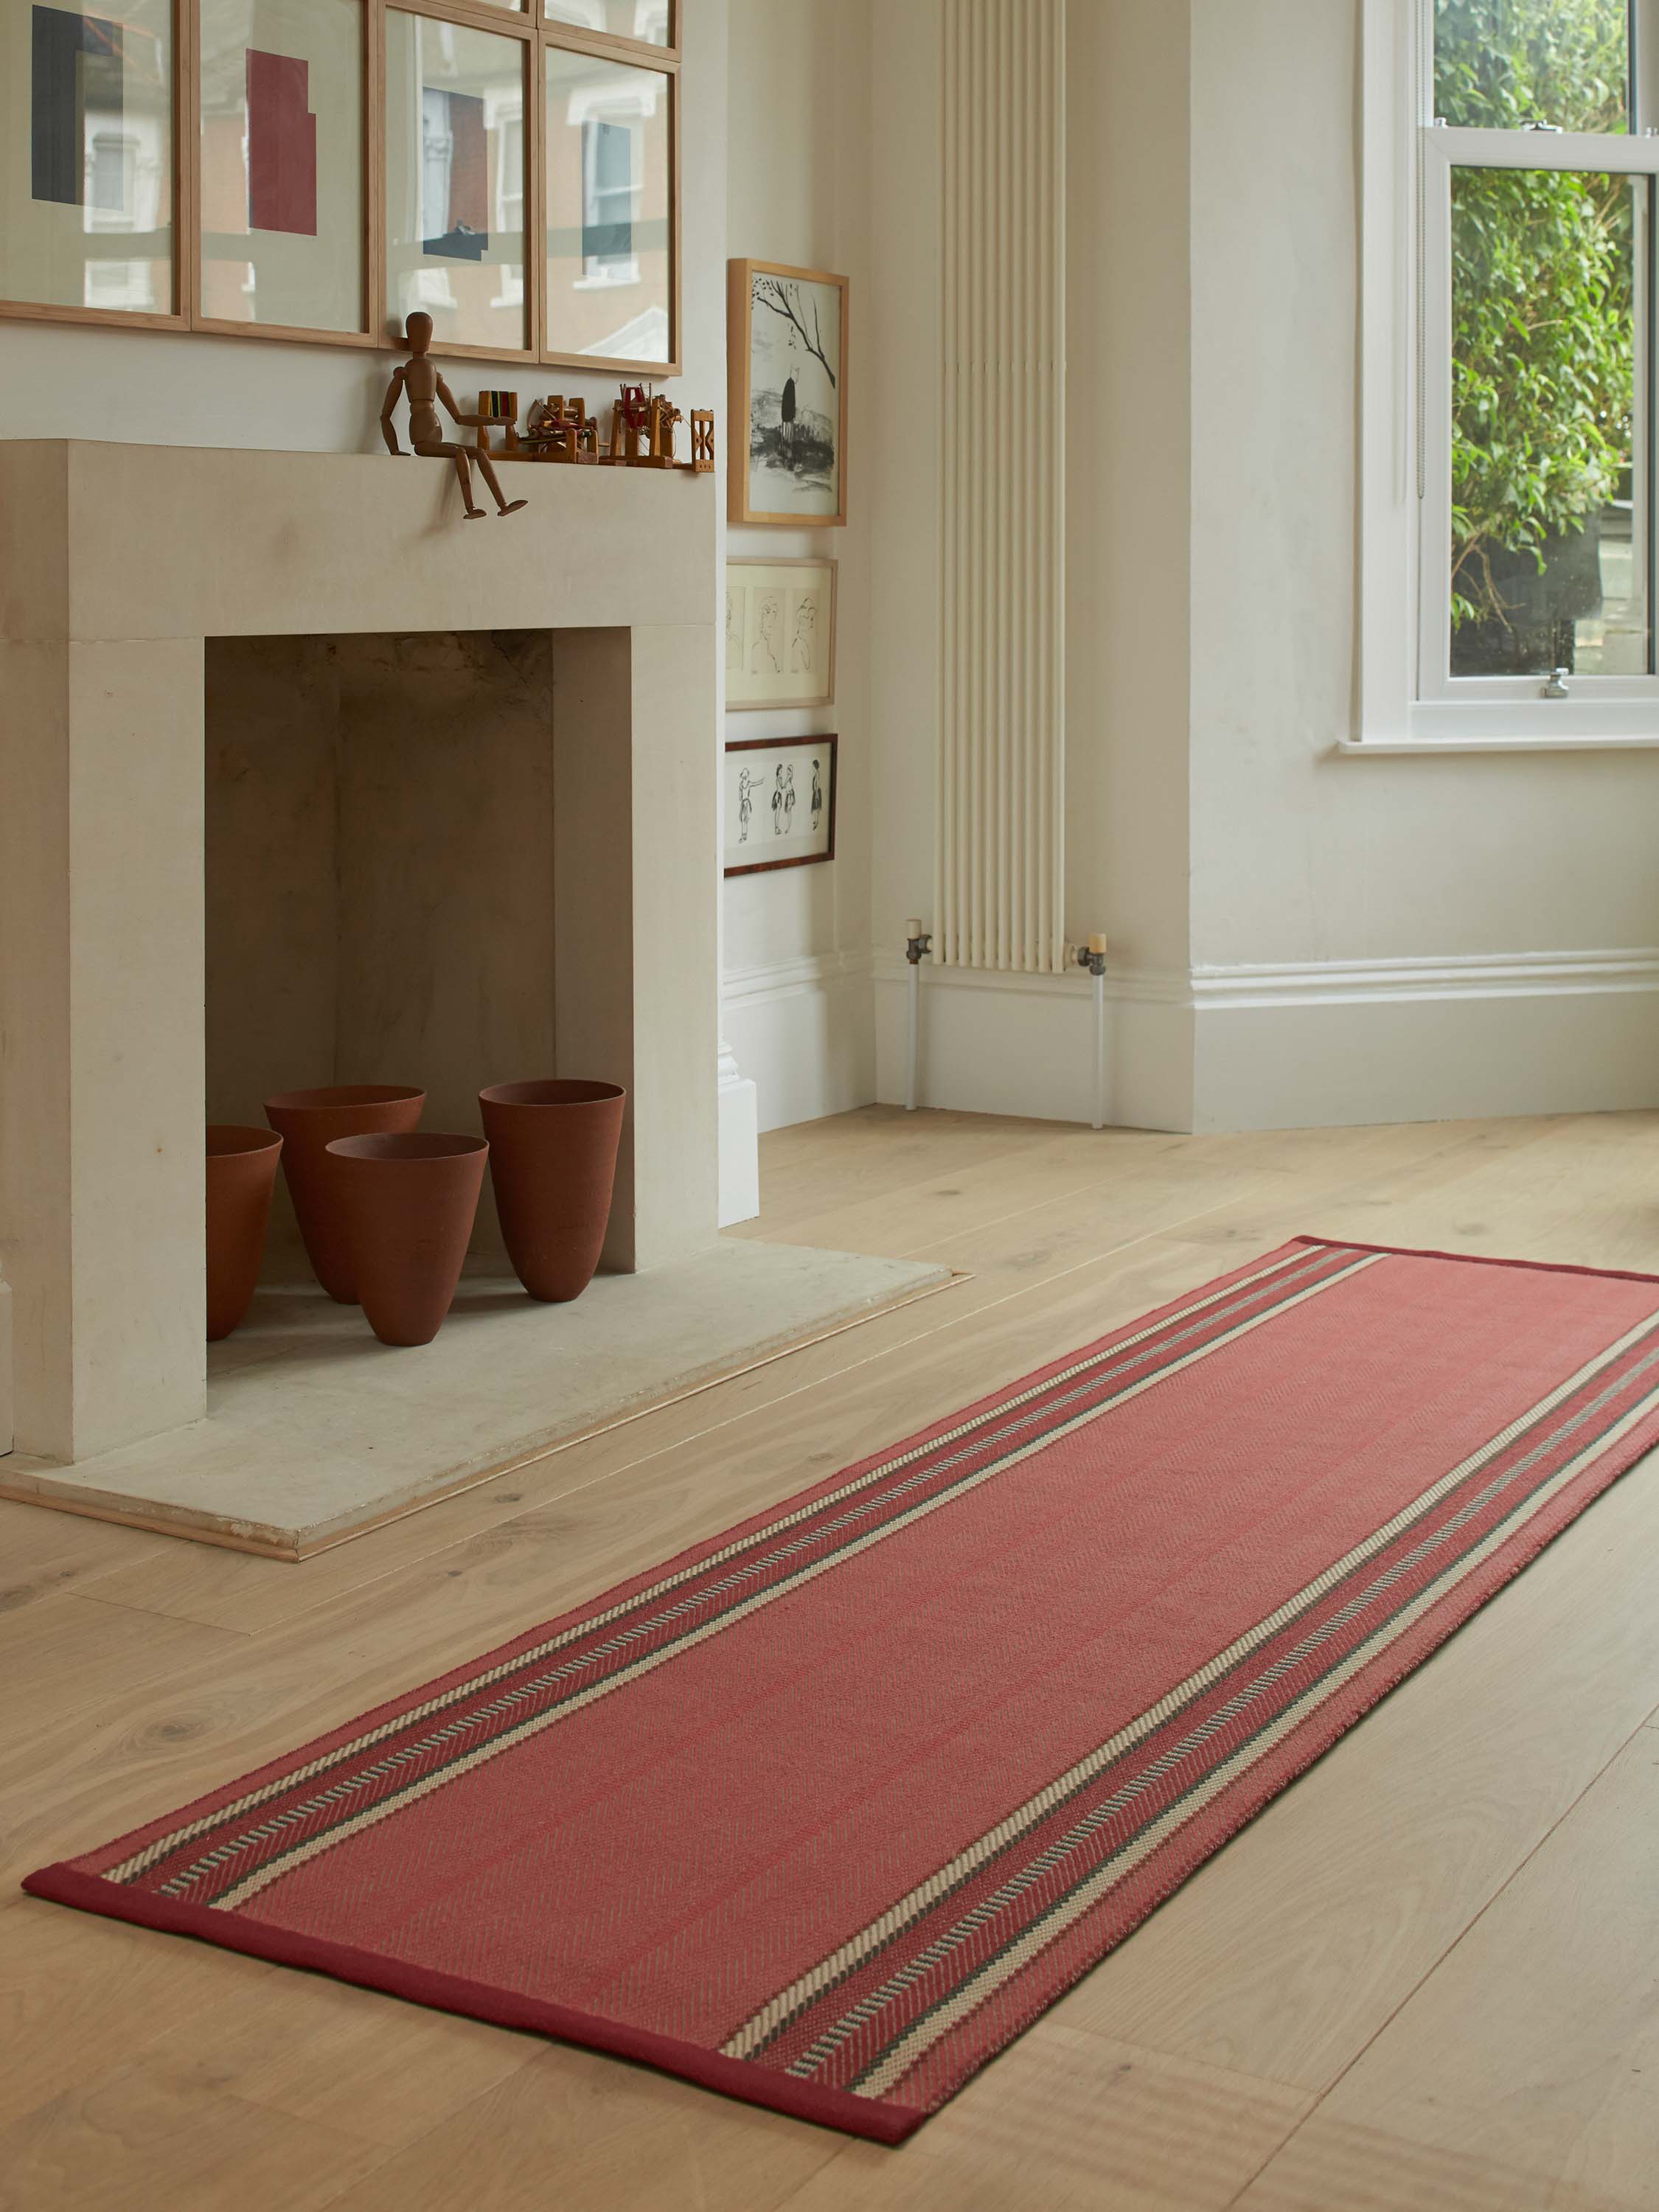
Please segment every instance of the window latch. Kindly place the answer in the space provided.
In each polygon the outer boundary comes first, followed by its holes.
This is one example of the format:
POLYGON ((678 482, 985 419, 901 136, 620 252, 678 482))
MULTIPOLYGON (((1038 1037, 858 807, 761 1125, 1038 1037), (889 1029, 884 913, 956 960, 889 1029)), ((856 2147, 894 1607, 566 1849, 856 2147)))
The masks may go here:
POLYGON ((1540 687, 1540 696, 1549 699, 1565 699, 1570 696, 1565 678, 1571 672, 1565 666, 1559 666, 1553 671, 1549 681, 1540 687))
POLYGON ((1533 120, 1527 123, 1522 126, 1523 130, 1533 132, 1561 135, 1564 126, 1552 125, 1546 122, 1533 120))

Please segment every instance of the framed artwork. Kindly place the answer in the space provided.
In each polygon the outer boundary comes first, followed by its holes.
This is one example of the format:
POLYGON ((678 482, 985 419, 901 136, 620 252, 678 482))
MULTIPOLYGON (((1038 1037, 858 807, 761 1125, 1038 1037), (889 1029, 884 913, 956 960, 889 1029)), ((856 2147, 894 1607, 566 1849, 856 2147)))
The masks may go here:
POLYGON ((520 39, 389 6, 385 14, 385 122, 386 309, 394 331, 416 309, 433 316, 433 350, 442 355, 480 351, 497 357, 527 352, 532 343, 525 279, 527 42, 520 39))
POLYGON ((549 46, 544 53, 545 353, 563 362, 662 376, 678 358, 677 262, 674 248, 677 76, 604 53, 549 46))
POLYGON ((11 313, 67 319, 175 325, 181 318, 176 231, 180 163, 174 116, 178 42, 173 0, 127 0, 119 12, 16 1, 0 9, 0 297, 11 313))
POLYGON ((727 710, 826 707, 834 702, 836 564, 833 560, 732 560, 726 565, 726 600, 725 696, 727 710))
POLYGON ((547 20, 589 33, 592 37, 635 44, 644 43, 672 49, 677 43, 677 25, 673 22, 671 0, 544 0, 544 12, 547 20))
POLYGON ((197 69, 199 100, 198 325, 280 334, 365 333, 363 86, 367 16, 358 0, 199 0, 197 69))
POLYGON ((834 733, 798 738, 742 740, 727 744, 725 757, 723 860, 726 878, 826 861, 834 859, 837 739, 834 733))
POLYGON ((112 15, 97 0, 0 0, 0 318, 112 325, 377 349, 401 347, 404 318, 417 308, 433 315, 434 353, 570 366, 652 380, 679 374, 681 0, 128 0, 112 15))
POLYGON ((842 525, 846 519, 848 279, 830 274, 759 261, 740 260, 728 264, 729 458, 729 522, 798 527, 842 525))

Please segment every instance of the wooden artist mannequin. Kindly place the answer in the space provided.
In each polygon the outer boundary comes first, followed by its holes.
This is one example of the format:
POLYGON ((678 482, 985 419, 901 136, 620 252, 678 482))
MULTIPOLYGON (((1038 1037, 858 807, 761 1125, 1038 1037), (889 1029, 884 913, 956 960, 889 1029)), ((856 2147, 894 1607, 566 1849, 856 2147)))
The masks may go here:
POLYGON ((457 426, 478 427, 483 417, 460 413, 446 383, 428 356, 434 325, 430 315, 420 311, 407 317, 406 337, 412 357, 393 374, 381 411, 380 424, 388 451, 393 457, 402 457, 392 418, 400 393, 409 400, 410 444, 416 457, 453 459, 459 478, 467 519, 483 519, 486 511, 473 504, 469 461, 475 461, 496 502, 500 515, 521 510, 527 503, 524 499, 505 501, 489 454, 481 447, 471 450, 445 438, 436 404, 441 402, 457 426))

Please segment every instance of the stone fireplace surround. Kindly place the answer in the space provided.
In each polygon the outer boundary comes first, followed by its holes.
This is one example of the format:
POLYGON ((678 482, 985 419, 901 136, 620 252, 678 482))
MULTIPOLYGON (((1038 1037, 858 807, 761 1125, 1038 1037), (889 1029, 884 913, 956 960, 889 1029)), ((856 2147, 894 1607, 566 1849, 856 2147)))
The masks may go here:
MULTIPOLYGON (((404 678, 431 652, 450 683, 470 652, 537 654, 550 692, 551 870, 524 895, 546 902, 552 939, 526 946, 553 985, 544 1018, 557 1069, 621 1080, 630 1097, 605 1267, 623 1274, 692 1262, 763 1249, 717 1245, 716 477, 580 469, 520 470, 528 509, 477 529, 461 520, 452 471, 416 460, 50 441, 0 442, 0 1269, 11 1292, 15 1455, 0 1471, 162 1463, 151 1443, 210 1431, 204 1314, 202 1127, 205 1106, 251 1119, 283 1040, 245 1016, 229 1045, 221 1003, 210 1096, 204 987, 223 1000, 237 973, 278 973, 282 953, 247 954, 253 968, 207 957, 204 684, 246 690, 261 657, 296 668, 319 640, 343 641, 345 664, 403 653, 404 678)), ((275 811, 258 833, 244 820, 238 865, 269 877, 277 934, 304 921, 293 846, 275 811)), ((429 1082, 392 1023, 378 1079, 429 1082)), ((870 1304, 883 1289, 843 1284, 801 1322, 870 1304)), ((475 1068, 461 1055, 434 1087, 540 1071, 475 1068)), ((237 888, 235 927, 258 933, 258 883, 237 888)), ((38 1474, 0 1487, 62 1504, 38 1474)), ((380 729, 380 803, 398 792, 380 729)), ((521 1441, 527 1422, 510 1408, 500 1442, 521 1441)), ((295 692, 264 693, 267 721, 295 692)), ((331 1080, 313 1061, 289 1082, 331 1080)), ((214 744, 234 744, 234 726, 216 719, 214 744)))

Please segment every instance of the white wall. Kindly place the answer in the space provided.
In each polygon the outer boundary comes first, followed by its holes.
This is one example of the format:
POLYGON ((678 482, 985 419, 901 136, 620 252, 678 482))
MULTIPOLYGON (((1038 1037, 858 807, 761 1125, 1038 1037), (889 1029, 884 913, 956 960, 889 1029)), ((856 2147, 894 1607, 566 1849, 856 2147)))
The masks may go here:
MULTIPOLYGON (((1638 1106, 1659 1100, 1659 764, 1642 753, 1352 759, 1331 751, 1353 728, 1357 574, 1358 0, 1073 0, 1069 9, 1067 931, 1110 935, 1109 1113, 1116 1120, 1213 1128, 1638 1106)), ((875 281, 886 389, 876 555, 878 814, 873 840, 879 1096, 902 1095, 903 980, 878 926, 918 908, 931 864, 934 681, 907 617, 932 620, 933 458, 927 430, 908 419, 898 396, 927 391, 937 316, 923 267, 937 218, 933 151, 919 114, 945 0, 914 0, 884 31, 873 100, 878 225, 875 281)), ((1075 1118, 1086 1109, 1092 1036, 1086 988, 933 971, 925 974, 923 1098, 939 1104, 1075 1118)))
POLYGON ((838 732, 836 859, 831 863, 731 879, 725 886, 723 1029, 743 1075, 757 1083, 762 1129, 844 1110, 874 1097, 874 1054, 869 963, 871 768, 871 554, 877 479, 872 451, 879 391, 890 389, 866 308, 869 289, 871 0, 731 0, 726 229, 729 255, 830 270, 850 276, 847 526, 836 530, 730 529, 728 555, 837 559, 836 696, 832 708, 811 713, 745 713, 729 718, 727 736, 750 738, 838 732))
POLYGON ((1358 0, 1191 0, 1192 372, 1191 952, 1199 979, 1194 1117, 1200 1126, 1652 1103, 1659 1092, 1659 1000, 1652 967, 1563 957, 1659 946, 1659 763, 1644 754, 1332 758, 1333 738, 1354 733, 1358 0))

